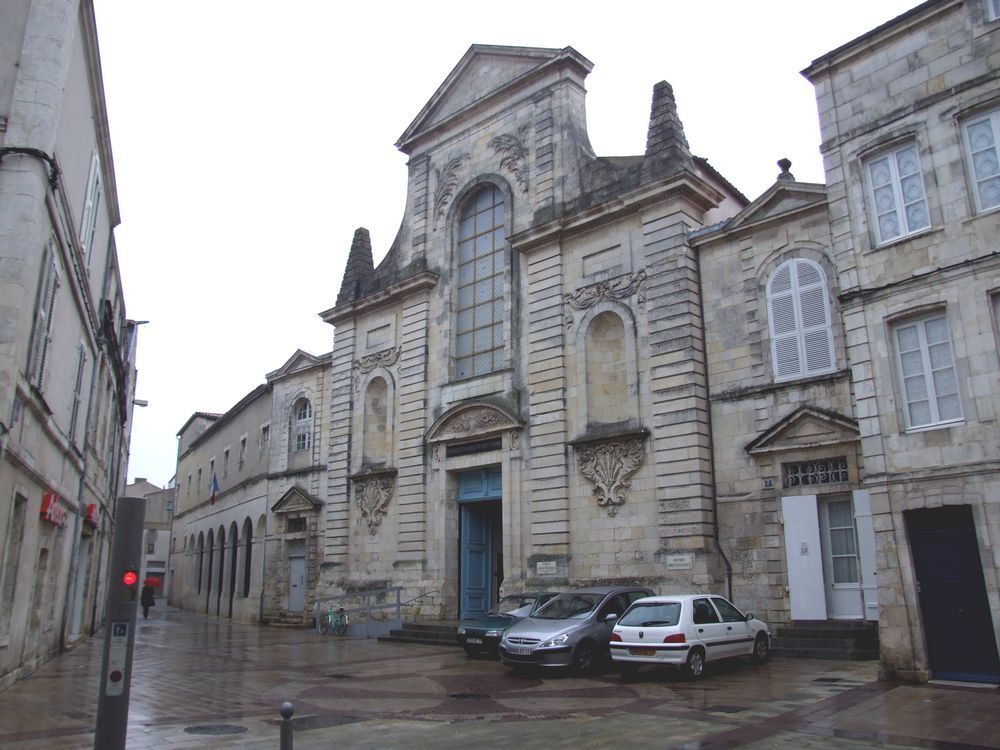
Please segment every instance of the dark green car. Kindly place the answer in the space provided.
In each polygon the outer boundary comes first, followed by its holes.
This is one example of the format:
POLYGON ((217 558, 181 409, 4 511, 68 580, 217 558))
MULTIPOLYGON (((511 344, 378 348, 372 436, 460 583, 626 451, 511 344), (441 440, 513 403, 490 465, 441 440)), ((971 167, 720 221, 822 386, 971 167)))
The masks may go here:
POLYGON ((527 592, 519 594, 511 594, 506 596, 482 618, 462 621, 457 629, 458 642, 470 657, 485 654, 496 655, 501 636, 506 629, 523 618, 533 614, 550 599, 556 596, 558 592, 527 592))

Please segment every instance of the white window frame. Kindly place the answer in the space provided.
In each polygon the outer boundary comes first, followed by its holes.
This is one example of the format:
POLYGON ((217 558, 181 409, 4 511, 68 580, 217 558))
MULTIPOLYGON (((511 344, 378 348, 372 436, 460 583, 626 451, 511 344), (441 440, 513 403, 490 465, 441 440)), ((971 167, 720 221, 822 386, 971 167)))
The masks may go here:
POLYGON ((56 257, 57 251, 55 239, 50 238, 43 260, 42 273, 39 288, 39 295, 36 301, 36 311, 28 365, 28 380, 39 389, 43 389, 45 379, 49 345, 51 343, 57 293, 60 283, 60 276, 56 257))
POLYGON ((775 381, 779 382, 835 372, 836 364, 831 308, 826 274, 820 264, 805 258, 793 258, 779 265, 769 276, 766 289, 769 329, 771 341, 772 370, 775 381), (788 288, 775 291, 776 278, 787 268, 789 281, 788 288), (801 277, 807 269, 816 275, 817 281, 803 281, 801 277), (784 315, 779 314, 779 306, 785 307, 784 315), (821 309, 816 308, 821 301, 821 309))
MULTIPOLYGON (((877 245, 884 245, 928 230, 932 228, 927 191, 917 140, 910 140, 867 157, 863 160, 867 198, 877 245), (912 149, 919 169, 916 173, 900 174, 900 156, 912 149), (880 217, 893 213, 898 221, 899 233, 884 237, 880 217), (915 175, 919 176, 920 195, 904 195, 902 182, 915 175), (888 168, 888 181, 875 184, 873 174, 874 165, 884 160, 888 168), (925 219, 925 224, 912 223, 907 208, 922 205, 925 219), (892 206, 880 211, 880 198, 888 197, 891 192, 892 206)), ((910 180, 906 185, 910 190, 917 185, 916 181, 910 180)))
POLYGON ((309 398, 301 397, 295 401, 293 419, 294 429, 292 450, 297 453, 310 450, 312 446, 312 424, 313 410, 309 398), (303 414, 303 408, 307 410, 303 414))
MULTIPOLYGON (((970 117, 962 121, 961 126, 964 155, 974 199, 976 213, 982 213, 1000 208, 1000 188, 995 199, 989 205, 984 205, 981 185, 987 182, 1000 183, 1000 108, 970 117), (973 145, 969 136, 969 127, 985 123, 989 123, 993 141, 991 150, 989 146, 980 149, 973 153, 973 145), (992 150, 995 172, 980 180, 976 169, 975 156, 992 150)), ((999 5, 1000 0, 995 0, 999 5)))
POLYGON ((901 402, 907 429, 915 430, 956 423, 963 421, 962 398, 948 317, 945 310, 938 310, 922 316, 894 322, 891 327, 892 340, 900 389, 901 402), (928 324, 943 320, 948 339, 928 345, 927 330, 928 324), (954 385, 954 393, 939 393, 934 375, 950 369, 954 385), (940 417, 940 403, 942 399, 953 395, 957 401, 958 416, 940 417), (913 423, 911 404, 927 401, 929 418, 926 422, 913 423), (900 336, 904 329, 913 328, 917 334, 917 347, 903 352, 900 336), (920 364, 920 372, 907 375, 904 368, 903 354, 916 354, 920 364), (949 364, 935 368, 931 362, 930 346, 942 347, 937 351, 948 354, 949 364), (915 389, 923 388, 912 393, 907 381, 915 381, 919 377, 919 382, 912 383, 915 389))
POLYGON ((79 232, 79 242, 85 260, 89 264, 91 257, 98 213, 101 199, 103 195, 103 183, 101 177, 101 161, 98 153, 94 151, 92 155, 79 232))
POLYGON ((986 0, 986 6, 987 20, 992 22, 1000 20, 1000 0, 986 0))

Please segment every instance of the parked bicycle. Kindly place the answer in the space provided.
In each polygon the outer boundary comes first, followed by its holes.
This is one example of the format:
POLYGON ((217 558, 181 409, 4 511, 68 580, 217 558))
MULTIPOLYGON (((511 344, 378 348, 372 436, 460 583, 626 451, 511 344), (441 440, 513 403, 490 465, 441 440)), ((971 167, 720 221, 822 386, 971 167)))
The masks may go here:
POLYGON ((347 612, 343 607, 335 608, 331 605, 326 611, 321 614, 320 627, 321 633, 325 635, 331 630, 338 636, 344 635, 349 625, 349 616, 347 612))

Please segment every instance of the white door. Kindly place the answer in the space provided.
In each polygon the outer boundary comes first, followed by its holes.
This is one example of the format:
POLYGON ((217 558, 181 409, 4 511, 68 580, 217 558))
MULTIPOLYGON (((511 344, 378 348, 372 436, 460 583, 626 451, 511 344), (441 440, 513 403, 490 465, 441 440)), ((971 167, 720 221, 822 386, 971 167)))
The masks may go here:
POLYGON ((828 618, 827 607, 822 584, 824 577, 818 516, 817 496, 813 495, 782 496, 782 511, 791 614, 792 620, 824 620, 828 618))
POLYGON ((850 495, 832 495, 820 499, 820 528, 822 537, 825 589, 828 617, 832 619, 862 619, 864 615, 858 556, 857 534, 855 529, 853 504, 850 495))
POLYGON ((305 560, 304 553, 301 548, 294 548, 290 551, 289 564, 289 585, 288 612, 303 612, 305 597, 305 560))

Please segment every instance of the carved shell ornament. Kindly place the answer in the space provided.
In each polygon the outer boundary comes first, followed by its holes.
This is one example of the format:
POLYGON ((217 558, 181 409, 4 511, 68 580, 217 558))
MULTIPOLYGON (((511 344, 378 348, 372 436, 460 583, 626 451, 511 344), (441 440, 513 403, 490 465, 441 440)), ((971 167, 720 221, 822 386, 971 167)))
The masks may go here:
POLYGON ((581 473, 594 484, 594 493, 597 498, 599 506, 608 508, 608 515, 614 517, 617 513, 618 507, 626 501, 632 486, 630 477, 640 467, 645 454, 642 438, 636 438, 582 446, 578 447, 578 460, 581 473))
POLYGON ((388 476, 380 476, 355 480, 355 490, 358 504, 363 516, 367 521, 370 535, 375 535, 378 527, 381 523, 394 489, 394 477, 388 476))
MULTIPOLYGON (((575 310, 585 310, 603 300, 623 300, 632 296, 637 296, 637 302, 641 304, 645 302, 645 286, 646 274, 644 269, 631 274, 627 274, 579 288, 575 292, 565 294, 564 299, 568 306, 575 310)), ((566 319, 567 328, 573 325, 574 320, 571 312, 567 312, 566 319)))
POLYGON ((458 171, 462 164, 471 158, 467 152, 452 158, 440 169, 434 169, 437 183, 434 199, 435 217, 440 218, 445 214, 449 203, 454 196, 459 184, 458 171))
POLYGON ((488 145, 493 149, 495 155, 500 156, 500 168, 505 169, 511 173, 524 194, 528 192, 527 159, 527 149, 525 145, 528 133, 528 126, 523 126, 517 130, 517 134, 502 134, 492 139, 488 145))

